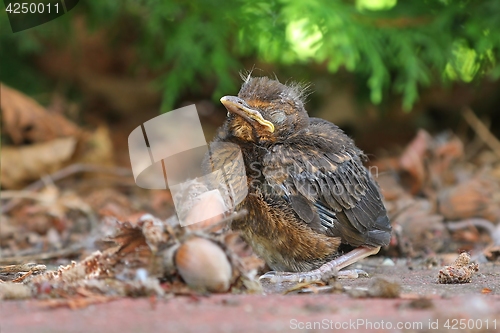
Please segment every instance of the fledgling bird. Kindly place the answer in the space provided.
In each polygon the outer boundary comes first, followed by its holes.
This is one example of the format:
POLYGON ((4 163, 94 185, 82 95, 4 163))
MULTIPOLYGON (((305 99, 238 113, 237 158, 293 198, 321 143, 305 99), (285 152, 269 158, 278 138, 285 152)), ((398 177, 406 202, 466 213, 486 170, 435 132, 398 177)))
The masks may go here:
MULTIPOLYGON (((267 273, 260 278, 269 278, 272 282, 295 281, 316 281, 328 278, 336 274, 347 275, 352 273, 339 270, 363 258, 378 252, 380 247, 388 244, 391 236, 391 226, 377 185, 362 163, 364 154, 341 129, 326 120, 309 117, 304 107, 305 88, 298 84, 284 84, 266 77, 253 77, 247 75, 237 96, 224 96, 221 101, 228 111, 227 119, 215 138, 214 143, 227 142, 236 144, 242 154, 248 182, 242 182, 240 177, 231 177, 229 173, 227 181, 233 189, 248 188, 248 194, 238 207, 247 209, 248 215, 232 222, 232 229, 240 231, 243 237, 274 271, 267 273), (352 251, 342 254, 338 252, 342 243, 355 247, 352 251)), ((214 170, 220 169, 235 152, 227 149, 213 149, 208 166, 214 170)))

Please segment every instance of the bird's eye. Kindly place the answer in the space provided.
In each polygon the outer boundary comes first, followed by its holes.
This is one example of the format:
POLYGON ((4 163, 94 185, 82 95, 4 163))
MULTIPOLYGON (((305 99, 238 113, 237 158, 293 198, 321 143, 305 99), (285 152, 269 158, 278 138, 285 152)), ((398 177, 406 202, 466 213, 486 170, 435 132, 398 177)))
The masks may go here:
POLYGON ((283 111, 279 110, 277 111, 275 111, 270 114, 270 119, 273 123, 277 123, 279 124, 284 122, 286 118, 286 114, 283 111))

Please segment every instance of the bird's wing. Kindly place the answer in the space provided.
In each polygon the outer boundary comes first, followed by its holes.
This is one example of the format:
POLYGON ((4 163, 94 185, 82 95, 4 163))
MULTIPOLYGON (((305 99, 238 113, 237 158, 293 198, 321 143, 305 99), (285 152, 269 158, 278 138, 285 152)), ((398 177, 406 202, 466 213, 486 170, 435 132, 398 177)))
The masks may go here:
POLYGON ((362 152, 354 145, 353 141, 336 126, 324 120, 311 118, 311 124, 307 129, 293 136, 284 144, 274 145, 264 159, 263 173, 272 190, 280 194, 287 200, 305 223, 313 223, 319 219, 323 232, 333 236, 340 236, 343 242, 356 246, 362 245, 381 246, 389 243, 391 227, 378 187, 361 161, 362 152))

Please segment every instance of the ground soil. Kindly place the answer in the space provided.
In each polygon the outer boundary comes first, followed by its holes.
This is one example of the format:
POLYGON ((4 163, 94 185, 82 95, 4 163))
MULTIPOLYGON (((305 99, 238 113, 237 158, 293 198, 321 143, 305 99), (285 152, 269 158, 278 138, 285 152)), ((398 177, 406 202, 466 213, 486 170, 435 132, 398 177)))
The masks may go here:
POLYGON ((73 310, 66 307, 48 309, 43 301, 3 301, 0 305, 0 332, 95 332, 99 331, 111 333, 116 332, 215 332, 284 332, 355 331, 378 332, 382 331, 403 332, 500 332, 500 265, 481 264, 479 271, 468 284, 445 285, 436 283, 440 267, 428 261, 411 263, 406 260, 396 261, 394 266, 382 265, 383 259, 375 258, 362 261, 357 267, 369 272, 371 277, 339 281, 345 288, 368 288, 377 277, 401 284, 401 297, 392 299, 376 298, 354 298, 346 292, 309 294, 281 294, 288 286, 277 287, 264 283, 265 295, 244 295, 224 294, 204 296, 177 296, 166 299, 118 299, 108 303, 91 305, 82 309, 73 310))

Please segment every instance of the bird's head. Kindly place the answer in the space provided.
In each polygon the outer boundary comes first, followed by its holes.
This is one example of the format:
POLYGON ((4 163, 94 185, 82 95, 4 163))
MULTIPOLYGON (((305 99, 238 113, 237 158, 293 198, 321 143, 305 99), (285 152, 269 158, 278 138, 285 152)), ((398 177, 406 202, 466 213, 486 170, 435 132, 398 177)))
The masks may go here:
POLYGON ((304 106, 305 88, 298 84, 292 84, 286 85, 266 77, 253 77, 247 76, 237 96, 223 96, 221 101, 228 111, 226 126, 229 134, 242 140, 258 143, 279 142, 295 132, 308 126, 309 118, 304 106))

